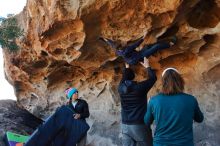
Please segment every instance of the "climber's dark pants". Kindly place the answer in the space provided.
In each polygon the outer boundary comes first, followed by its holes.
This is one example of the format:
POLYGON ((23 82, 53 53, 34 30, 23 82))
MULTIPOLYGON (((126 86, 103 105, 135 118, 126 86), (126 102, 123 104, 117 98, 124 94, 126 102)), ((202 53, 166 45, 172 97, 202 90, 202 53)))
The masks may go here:
POLYGON ((139 51, 137 58, 137 60, 142 61, 143 61, 144 56, 145 57, 147 58, 149 57, 158 51, 161 50, 168 48, 169 48, 171 47, 169 43, 165 42, 160 42, 158 43, 157 41, 157 43, 145 46, 146 47, 143 47, 141 51, 139 51))
MULTIPOLYGON (((143 58, 146 57, 148 58, 149 57, 158 51, 171 47, 169 43, 167 42, 156 42, 156 43, 144 46, 141 51, 136 51, 135 48, 139 46, 136 46, 136 44, 128 46, 130 47, 125 47, 125 50, 123 50, 123 53, 120 53, 120 52, 116 50, 116 54, 123 57, 128 64, 134 65, 138 63, 139 61, 143 61, 143 58)), ((111 47, 116 49, 117 44, 113 41, 109 39, 107 39, 106 43, 111 46, 111 47)), ((139 39, 135 42, 138 43, 137 41, 141 41, 139 42, 143 41, 139 39)))

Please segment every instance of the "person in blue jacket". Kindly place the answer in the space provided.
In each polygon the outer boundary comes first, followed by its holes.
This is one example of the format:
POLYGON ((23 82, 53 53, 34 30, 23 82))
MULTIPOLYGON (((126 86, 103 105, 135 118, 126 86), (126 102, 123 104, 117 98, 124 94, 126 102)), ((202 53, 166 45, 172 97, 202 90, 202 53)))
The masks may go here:
POLYGON ((148 91, 152 88, 157 79, 155 72, 151 68, 147 59, 145 57, 144 59, 144 63, 142 63, 148 74, 148 79, 146 79, 140 82, 134 81, 135 75, 133 71, 129 66, 130 65, 126 64, 126 68, 123 71, 122 79, 121 80, 118 89, 119 95, 120 93, 121 106, 122 126, 121 124, 122 136, 122 145, 125 146, 152 146, 152 139, 151 130, 147 128, 147 127, 144 123, 144 115, 146 110, 147 104, 147 95, 148 91))
POLYGON ((175 44, 176 44, 177 40, 176 36, 173 36, 169 38, 162 40, 164 41, 159 41, 153 44, 146 45, 139 51, 134 50, 141 45, 144 40, 146 33, 145 35, 138 39, 134 41, 134 43, 129 44, 127 43, 123 44, 119 44, 114 41, 107 38, 101 37, 99 39, 108 44, 108 45, 116 50, 116 54, 117 56, 121 56, 125 61, 127 63, 131 65, 135 65, 139 62, 144 60, 144 57, 148 58, 150 56, 157 52, 157 51, 169 48, 175 44))
POLYGON ((166 68, 162 74, 162 89, 161 93, 151 98, 148 104, 146 113, 144 119, 145 124, 149 127, 155 121, 156 128, 153 139, 153 145, 156 146, 194 146, 193 139, 193 121, 200 123, 202 122, 204 118, 203 114, 200 109, 197 101, 195 97, 189 94, 183 93, 184 87, 184 81, 179 72, 179 71, 174 68, 166 68))
POLYGON ((57 108, 56 112, 53 114, 40 126, 35 131, 30 137, 25 145, 26 146, 85 146, 86 142, 86 138, 87 132, 90 128, 85 119, 89 117, 89 112, 88 105, 86 101, 78 98, 78 92, 76 88, 70 88, 65 91, 67 99, 69 100, 68 104, 57 108))
MULTIPOLYGON (((65 91, 67 99, 69 99, 69 106, 74 112, 75 110, 75 114, 73 115, 75 119, 80 119, 85 121, 85 119, 89 117, 90 114, 89 111, 88 105, 86 101, 82 99, 81 100, 78 96, 78 90, 75 88, 70 88, 65 91)), ((81 142, 77 143, 77 146, 85 146, 86 144, 87 135, 86 135, 79 141, 81 142)))

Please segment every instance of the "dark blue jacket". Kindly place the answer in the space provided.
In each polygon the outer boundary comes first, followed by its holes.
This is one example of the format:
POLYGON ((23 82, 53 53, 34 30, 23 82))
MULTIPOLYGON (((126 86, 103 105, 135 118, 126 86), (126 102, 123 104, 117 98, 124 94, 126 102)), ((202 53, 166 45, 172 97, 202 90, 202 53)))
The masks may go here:
POLYGON ((85 120, 85 118, 88 118, 90 114, 89 111, 88 105, 86 101, 82 99, 77 99, 78 102, 77 103, 74 109, 73 105, 72 105, 70 102, 69 107, 78 114, 80 114, 80 119, 85 120))
POLYGON ((201 112, 197 101, 196 98, 188 94, 183 93, 179 93, 179 94, 170 95, 160 94, 150 99, 147 110, 144 120, 147 126, 151 127, 150 126, 154 120, 156 127, 154 137, 154 145, 161 146, 168 146, 172 145, 185 146, 194 146, 193 141, 193 120, 197 122, 202 122, 204 118, 202 112, 201 112))
POLYGON ((73 118, 73 113, 74 115, 75 111, 74 112, 68 104, 67 106, 63 106, 58 109, 57 110, 54 114, 47 119, 45 123, 40 126, 31 136, 25 146, 76 146, 76 143, 78 143, 82 137, 86 134, 89 128, 89 127, 85 120, 79 119, 77 120, 73 118))
POLYGON ((138 63, 139 61, 140 52, 136 51, 135 49, 140 46, 140 44, 145 40, 142 38, 138 40, 134 43, 130 45, 123 48, 124 49, 118 50, 116 51, 116 55, 120 56, 129 64, 134 65, 138 63))
POLYGON ((150 67, 146 69, 148 73, 148 79, 141 82, 131 81, 133 80, 127 80, 128 76, 127 73, 129 73, 131 69, 124 69, 123 74, 123 76, 118 88, 119 94, 120 94, 121 104, 122 123, 125 124, 144 124, 144 115, 146 111, 147 103, 147 94, 148 92, 152 87, 156 81, 157 79, 155 72, 154 72, 150 67))

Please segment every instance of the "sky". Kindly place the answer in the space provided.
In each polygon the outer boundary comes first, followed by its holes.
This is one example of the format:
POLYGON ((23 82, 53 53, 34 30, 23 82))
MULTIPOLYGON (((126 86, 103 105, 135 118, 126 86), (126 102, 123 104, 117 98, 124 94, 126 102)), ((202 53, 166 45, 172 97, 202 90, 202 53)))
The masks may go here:
MULTIPOLYGON (((11 99, 16 100, 16 96, 15 98, 13 87, 9 84, 5 78, 4 74, 4 70, 3 65, 4 64, 3 59, 2 49, 0 47, 0 100, 5 99, 11 99)), ((26 1, 28 0, 0 0, 0 16, 5 17, 7 17, 7 14, 16 14, 20 13, 23 9, 23 8, 26 4, 26 1)))
POLYGON ((17 14, 23 10, 23 8, 26 4, 26 1, 28 0, 0 0, 0 16, 5 17, 8 15, 6 14, 17 14))

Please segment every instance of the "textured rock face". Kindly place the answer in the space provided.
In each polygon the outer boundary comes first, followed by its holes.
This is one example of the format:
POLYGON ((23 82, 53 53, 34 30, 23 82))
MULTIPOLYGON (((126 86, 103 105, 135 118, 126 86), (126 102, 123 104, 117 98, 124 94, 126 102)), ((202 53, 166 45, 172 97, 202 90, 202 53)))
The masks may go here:
MULTIPOLYGON (((103 36, 117 40, 126 41, 134 40, 142 35, 147 31, 148 33, 143 44, 152 43, 156 41, 159 37, 165 37, 175 34, 179 37, 178 44, 174 47, 160 52, 150 58, 150 63, 157 71, 158 81, 151 91, 149 95, 153 95, 160 91, 160 75, 163 69, 170 66, 176 67, 182 74, 186 82, 186 92, 193 94, 197 97, 205 116, 205 122, 199 125, 195 124, 195 142, 198 146, 202 145, 215 146, 220 145, 220 141, 218 137, 220 129, 220 80, 219 76, 220 72, 220 1, 214 0, 113 0, 28 0, 27 5, 21 14, 17 16, 21 25, 25 31, 25 37, 19 40, 20 51, 12 54, 4 50, 5 66, 5 73, 8 80, 14 87, 18 101, 21 104, 27 109, 36 115, 42 117, 46 116, 54 110, 58 106, 66 102, 63 91, 67 88, 73 86, 79 88, 81 96, 88 101, 90 108, 91 116, 89 121, 92 127, 89 133, 89 143, 92 145, 120 145, 120 104, 117 89, 117 85, 120 80, 123 63, 121 59, 116 57, 114 51, 104 44, 98 41, 98 36, 103 36)), ((134 67, 137 75, 135 79, 139 80, 146 77, 142 67, 138 65, 134 67)))

